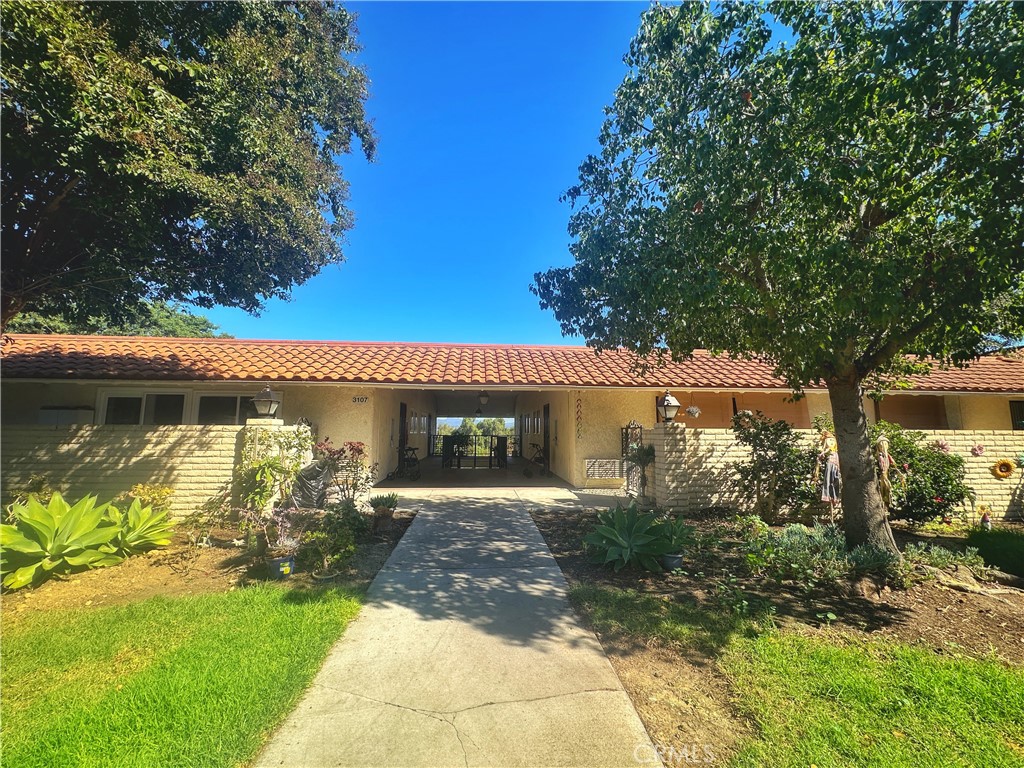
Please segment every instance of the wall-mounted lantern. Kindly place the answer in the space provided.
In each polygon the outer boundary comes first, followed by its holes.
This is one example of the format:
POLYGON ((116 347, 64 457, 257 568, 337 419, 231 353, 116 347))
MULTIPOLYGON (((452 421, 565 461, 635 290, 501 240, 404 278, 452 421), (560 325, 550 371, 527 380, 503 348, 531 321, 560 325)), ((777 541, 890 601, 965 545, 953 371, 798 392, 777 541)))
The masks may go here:
POLYGON ((663 396, 657 399, 657 412, 662 422, 672 422, 681 407, 680 403, 667 389, 663 396))
POLYGON ((263 418, 274 418, 276 414, 281 401, 281 395, 277 393, 272 392, 268 383, 260 393, 252 398, 252 402, 259 416, 263 418))

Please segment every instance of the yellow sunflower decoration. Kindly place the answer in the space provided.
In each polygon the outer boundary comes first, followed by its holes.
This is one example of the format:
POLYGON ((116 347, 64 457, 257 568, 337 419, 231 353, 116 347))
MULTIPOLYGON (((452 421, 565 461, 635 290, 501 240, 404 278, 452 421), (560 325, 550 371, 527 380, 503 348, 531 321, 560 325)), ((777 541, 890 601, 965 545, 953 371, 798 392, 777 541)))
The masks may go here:
POLYGON ((1010 458, 1000 458, 992 465, 991 470, 992 474, 997 478, 1002 479, 1006 479, 1012 476, 1015 470, 1015 461, 1010 458))

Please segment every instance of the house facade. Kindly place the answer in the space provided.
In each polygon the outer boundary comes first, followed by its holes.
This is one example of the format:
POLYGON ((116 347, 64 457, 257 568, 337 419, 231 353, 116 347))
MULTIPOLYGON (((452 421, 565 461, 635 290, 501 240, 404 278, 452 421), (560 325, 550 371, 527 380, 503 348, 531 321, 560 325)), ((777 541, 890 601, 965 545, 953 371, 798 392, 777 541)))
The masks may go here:
MULTIPOLYGON (((681 410, 676 419, 709 441, 728 442, 731 416, 739 410, 758 410, 806 430, 816 414, 831 411, 826 391, 812 387, 797 401, 764 361, 716 357, 698 350, 691 358, 641 372, 628 352, 561 346, 382 343, 17 335, 5 342, 2 369, 2 467, 5 487, 39 473, 82 494, 123 492, 137 482, 159 482, 175 486, 178 509, 199 503, 214 485, 229 483, 239 434, 253 411, 250 398, 268 385, 282 397, 278 417, 288 424, 308 420, 319 438, 364 443, 381 479, 396 468, 401 447, 417 447, 419 457, 430 456, 438 418, 474 415, 515 419, 515 433, 525 453, 533 443, 544 448, 554 474, 575 488, 622 486, 622 429, 632 421, 649 430, 657 423, 657 398, 670 390, 683 406, 700 408, 697 419, 681 410)), ((867 416, 968 441, 988 442, 988 458, 999 452, 1024 453, 1024 357, 988 356, 963 369, 938 369, 912 380, 910 389, 890 393, 879 403, 866 401, 867 416)), ((1005 514, 1015 512, 1010 493, 1005 514)))

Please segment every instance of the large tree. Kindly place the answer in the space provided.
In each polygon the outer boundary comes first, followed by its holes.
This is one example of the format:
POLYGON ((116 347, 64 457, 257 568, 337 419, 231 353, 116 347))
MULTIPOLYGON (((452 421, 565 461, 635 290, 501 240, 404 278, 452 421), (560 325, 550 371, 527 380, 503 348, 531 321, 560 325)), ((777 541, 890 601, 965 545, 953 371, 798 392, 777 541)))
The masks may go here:
POLYGON ((364 72, 350 61, 356 47, 352 15, 330 2, 44 2, 2 2, 2 325, 21 311, 115 317, 131 311, 143 299, 184 299, 204 307, 219 304, 254 310, 342 258, 341 238, 352 222, 339 160, 358 141, 369 159, 375 140, 363 110, 368 87, 364 72))
POLYGON ((205 337, 232 338, 227 334, 219 332, 219 326, 203 315, 197 315, 180 306, 161 301, 143 301, 135 311, 120 319, 94 315, 83 318, 61 314, 47 315, 36 312, 22 312, 7 324, 7 331, 13 333, 139 336, 180 337, 200 338, 205 337))
POLYGON ((883 377, 905 370, 905 354, 929 355, 936 364, 963 362, 1024 331, 1024 229, 1022 225, 1024 5, 1009 3, 845 3, 685 4, 648 10, 625 60, 631 71, 618 89, 601 133, 601 151, 581 164, 579 185, 570 190, 573 265, 537 274, 534 289, 568 332, 584 335, 597 348, 627 347, 644 356, 666 350, 679 357, 697 348, 767 359, 798 394, 807 384, 824 381, 831 398, 839 445, 847 539, 895 549, 872 467, 863 395, 883 377))

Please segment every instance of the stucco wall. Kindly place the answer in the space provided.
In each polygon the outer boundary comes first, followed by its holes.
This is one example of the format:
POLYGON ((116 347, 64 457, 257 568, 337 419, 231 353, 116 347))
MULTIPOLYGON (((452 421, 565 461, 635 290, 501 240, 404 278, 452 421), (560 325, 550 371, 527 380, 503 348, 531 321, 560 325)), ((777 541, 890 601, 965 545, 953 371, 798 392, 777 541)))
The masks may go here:
POLYGON ((570 392, 566 390, 552 390, 548 391, 518 393, 516 398, 515 413, 517 420, 524 415, 540 412, 540 431, 524 432, 522 450, 527 458, 532 451, 531 443, 543 444, 543 405, 550 404, 550 457, 551 469, 556 475, 572 484, 576 484, 575 465, 577 452, 575 434, 574 417, 570 409, 570 392))
POLYGON ((108 501, 139 483, 158 483, 173 486, 172 510, 176 515, 187 514, 230 486, 240 446, 241 426, 99 426, 89 425, 56 427, 33 425, 29 426, 5 426, 0 441, 2 474, 4 488, 24 482, 33 474, 45 475, 52 485, 62 488, 72 500, 95 493, 102 502, 108 501))
MULTIPOLYGON (((1010 400, 1024 400, 1024 394, 1014 397, 999 395, 962 395, 947 398, 947 412, 955 408, 959 415, 959 428, 971 430, 1012 430, 1010 407, 1010 400), (949 402, 955 398, 955 403, 949 402)), ((951 423, 950 427, 957 427, 951 423)))
MULTIPOLYGON (((433 416, 437 414, 435 398, 431 393, 412 389, 390 389, 378 388, 372 390, 371 399, 373 411, 373 427, 371 441, 371 461, 378 464, 378 479, 382 479, 397 467, 398 456, 400 404, 404 402, 407 406, 407 418, 411 419, 414 413, 433 416)), ((409 445, 417 447, 420 460, 427 456, 428 436, 423 433, 409 431, 409 445)))
POLYGON ((621 459, 621 428, 626 426, 631 420, 635 420, 647 430, 655 423, 655 393, 647 391, 611 389, 607 390, 571 390, 570 395, 570 404, 572 408, 571 433, 576 443, 575 459, 570 474, 566 479, 577 487, 620 487, 623 483, 622 478, 588 478, 586 468, 588 459, 621 459))
POLYGON ((282 403, 278 416, 288 424, 292 424, 301 418, 306 418, 313 422, 316 436, 319 440, 329 437, 336 446, 347 441, 359 441, 369 445, 375 437, 374 432, 373 406, 374 392, 371 388, 362 387, 327 385, 317 386, 283 385, 279 388, 282 393, 282 403))
MULTIPOLYGON (((749 455, 748 449, 737 444, 730 430, 686 428, 683 424, 656 425, 650 432, 649 440, 655 447, 656 456, 653 475, 652 493, 662 506, 686 512, 713 505, 722 505, 745 508, 731 486, 735 474, 731 466, 749 455)), ((1024 432, 1005 430, 925 430, 928 442, 939 439, 948 441, 952 451, 965 459, 967 484, 977 493, 976 504, 988 504, 996 518, 1014 519, 1024 516, 1024 471, 1019 469, 1008 480, 999 480, 991 474, 991 465, 1000 457, 1014 458, 1024 451, 1024 432), (978 457, 971 455, 971 447, 979 443, 985 446, 985 455, 978 457)), ((816 438, 812 430, 799 430, 809 442, 816 438)))

